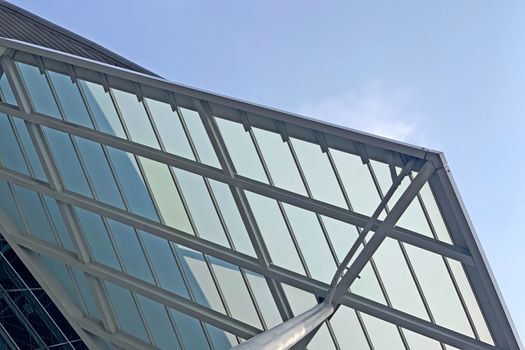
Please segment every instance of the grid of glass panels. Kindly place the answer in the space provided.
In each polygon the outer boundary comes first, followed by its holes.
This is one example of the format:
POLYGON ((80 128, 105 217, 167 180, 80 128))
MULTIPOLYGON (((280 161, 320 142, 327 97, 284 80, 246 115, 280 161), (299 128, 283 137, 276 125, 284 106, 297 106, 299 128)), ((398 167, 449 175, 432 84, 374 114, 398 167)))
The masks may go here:
MULTIPOLYGON (((285 126, 250 125, 255 117, 212 112, 210 116, 196 106, 168 103, 26 63, 16 61, 16 68, 36 113, 120 138, 220 170, 221 159, 230 159, 237 177, 248 179, 369 218, 401 169, 385 162, 363 159, 363 155, 329 147, 317 131, 309 130, 313 137, 289 136, 285 126), (206 118, 219 132, 213 136, 203 122, 206 118), (217 154, 217 139, 225 145, 225 154, 217 154)), ((328 284, 339 264, 359 235, 361 228, 319 213, 246 190, 242 192, 249 210, 241 206, 235 190, 231 185, 148 158, 47 127, 40 127, 66 190, 189 235, 193 235, 257 259, 252 230, 256 230, 263 240, 273 265, 328 284), (250 226, 246 216, 254 218, 250 226)), ((199 304, 261 330, 270 328, 282 322, 279 304, 273 299, 271 287, 261 275, 80 207, 73 207, 74 218, 87 242, 94 261, 199 304)), ((351 288, 350 292, 490 344, 493 340, 461 263, 387 237, 351 288), (435 289, 436 279, 443 288, 435 289)), ((161 348, 193 348, 228 349, 242 339, 106 280, 104 289, 122 332, 161 348)), ((333 318, 326 322, 309 345, 309 349, 393 349, 446 348, 443 344, 363 313, 342 306, 333 318)), ((22 233, 72 252, 76 249, 58 204, 54 199, 17 185, 0 181, 1 205, 22 233)), ((47 183, 44 167, 31 139, 27 123, 21 119, 0 113, 0 161, 3 168, 47 183)), ((427 183, 397 223, 416 234, 453 244, 431 189, 427 183)), ((101 320, 101 313, 83 272, 42 255, 43 260, 85 315, 101 320)), ((317 304, 316 296, 284 284, 285 295, 295 315, 317 304)), ((0 80, 0 102, 6 106, 17 105, 13 92, 3 74, 0 80)), ((412 175, 406 178, 379 218, 384 218, 411 180, 412 175)))

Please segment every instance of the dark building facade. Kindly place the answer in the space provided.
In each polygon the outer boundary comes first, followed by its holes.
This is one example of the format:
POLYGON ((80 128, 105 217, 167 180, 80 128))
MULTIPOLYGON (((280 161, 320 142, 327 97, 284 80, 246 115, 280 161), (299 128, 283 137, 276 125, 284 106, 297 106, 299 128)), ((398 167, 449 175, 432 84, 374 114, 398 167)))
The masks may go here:
POLYGON ((0 0, 0 256, 0 348, 13 349, 230 349, 257 349, 364 350, 453 349, 518 350, 522 348, 452 178, 443 154, 238 100, 174 84, 100 46, 9 3, 0 0))

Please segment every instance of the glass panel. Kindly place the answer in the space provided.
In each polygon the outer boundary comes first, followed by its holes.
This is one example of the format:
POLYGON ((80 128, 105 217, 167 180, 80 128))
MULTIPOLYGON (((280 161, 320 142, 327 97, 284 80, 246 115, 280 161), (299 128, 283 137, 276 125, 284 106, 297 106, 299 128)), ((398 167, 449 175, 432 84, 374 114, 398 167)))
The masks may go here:
POLYGON ((59 170, 65 185, 65 187, 72 191, 79 193, 88 197, 92 197, 85 175, 81 167, 80 162, 74 149, 69 135, 65 133, 44 127, 44 131, 53 155, 54 159, 59 170))
POLYGON ((334 219, 329 217, 322 216, 322 220, 324 224, 329 236, 339 261, 342 261, 350 249, 354 242, 358 236, 358 231, 356 227, 350 224, 340 221, 334 219))
POLYGON ((193 230, 188 217, 177 188, 176 187, 171 174, 167 165, 145 158, 139 157, 140 161, 143 167, 145 175, 164 221, 168 225, 185 232, 193 234, 193 230))
POLYGON ((263 277, 254 273, 245 270, 246 275, 256 299, 260 310, 265 321, 268 329, 282 323, 282 319, 276 306, 274 298, 272 296, 266 281, 263 277))
POLYGON ((481 340, 487 343, 495 345, 494 343, 486 322, 471 286, 460 262, 451 259, 447 259, 462 296, 481 340))
POLYGON ((80 138, 75 138, 79 151, 86 167, 86 171, 89 175, 96 193, 99 200, 122 209, 125 209, 123 201, 103 150, 101 145, 92 141, 80 138))
POLYGON ((289 147, 288 143, 282 141, 281 136, 278 134, 260 129, 253 128, 253 132, 256 137, 262 155, 267 166, 275 186, 307 196, 305 188, 298 169, 289 147))
POLYGON ((205 324, 215 349, 218 350, 224 350, 231 349, 233 346, 238 344, 236 337, 231 334, 213 326, 208 324, 205 324))
POLYGON ((283 217, 276 201, 250 192, 245 192, 261 233, 272 259, 273 263, 280 266, 297 272, 303 274, 305 273, 289 232, 283 217))
POLYGON ((75 251, 69 232, 66 227, 60 212, 56 201, 50 197, 44 196, 44 200, 48 210, 49 215, 63 247, 71 251, 75 251))
POLYGON ((77 288, 72 279, 71 275, 67 266, 46 256, 40 255, 39 256, 43 265, 47 267, 62 286, 72 302, 79 307, 81 307, 81 304, 77 288))
POLYGON ((108 235, 108 233, 101 217, 95 214, 80 208, 76 208, 77 215, 85 236, 91 248, 91 250, 96 261, 118 270, 121 270, 120 265, 117 258, 112 244, 108 235))
POLYGON ((84 93, 89 107, 97 125, 98 130, 110 134, 123 138, 126 138, 126 136, 118 115, 112 100, 110 94, 105 92, 103 87, 100 85, 86 81, 78 80, 80 86, 84 93))
POLYGON ((181 260, 181 264, 187 278, 196 302, 220 312, 225 313, 223 305, 216 287, 209 269, 202 254, 193 250, 179 246, 178 245, 176 249, 181 260))
POLYGON ((41 163, 38 157, 38 155, 29 135, 27 128, 23 120, 16 118, 12 118, 11 120, 13 123, 28 158, 31 167, 35 175, 39 180, 47 182, 47 178, 41 163))
POLYGON ((336 265, 318 219, 315 213, 296 207, 287 204, 283 204, 287 216, 309 270, 312 277, 326 283, 330 283, 336 270, 336 265))
POLYGON ((227 304, 231 313, 232 317, 240 320, 258 328, 263 328, 259 319, 254 305, 238 267, 218 259, 210 257, 210 263, 211 263, 227 304))
POLYGON ((7 78, 5 74, 3 74, 0 78, 0 90, 1 94, 0 96, 3 96, 3 98, 0 98, 1 101, 4 101, 9 104, 16 105, 17 105, 16 99, 10 86, 7 78))
POLYGON ((149 340, 136 305, 131 293, 127 290, 110 282, 105 281, 104 283, 114 310, 122 330, 149 343, 149 340))
POLYGON ((86 306, 87 312, 89 315, 98 319, 101 319, 100 311, 89 286, 86 277, 84 273, 75 268, 71 268, 72 271, 82 298, 86 306))
POLYGON ((327 155, 323 153, 319 145, 296 139, 291 139, 292 143, 300 164, 305 176, 312 194, 313 198, 341 207, 347 207, 340 187, 327 155))
POLYGON ((231 121, 219 118, 215 118, 218 126, 221 132, 222 136, 234 165, 237 173, 268 184, 268 180, 267 178, 253 142, 249 133, 245 131, 242 125, 231 121))
POLYGON ((318 304, 313 294, 311 294, 303 290, 287 285, 283 284, 283 288, 286 295, 288 299, 293 312, 295 317, 296 316, 310 309, 318 304))
POLYGON ((406 245, 406 249, 412 263, 420 284, 436 323, 469 336, 473 336, 473 333, 457 293, 441 256, 410 245, 406 245))
POLYGON ((11 219, 18 230, 22 232, 27 232, 27 228, 26 228, 22 218, 19 213, 18 208, 11 191, 10 187, 8 183, 0 179, 0 207, 4 210, 6 215, 11 219))
POLYGON ((144 106, 137 98, 134 94, 132 94, 118 90, 112 90, 113 92, 122 116, 130 136, 131 140, 158 149, 160 148, 144 106))
POLYGON ((330 320, 330 324, 331 324, 340 347, 342 349, 370 350, 367 340, 357 317, 355 311, 344 306, 341 306, 330 320))
POLYGON ((228 229, 229 234, 235 246, 236 250, 255 257, 256 255, 237 207, 232 194, 228 185, 214 180, 209 180, 213 192, 219 208, 228 229))
POLYGON ((406 349, 402 341, 399 333, 396 327, 392 324, 373 317, 363 313, 361 315, 370 338, 374 348, 374 350, 404 350, 406 349))
POLYGON ((208 342, 202 327, 201 323, 196 319, 186 315, 173 309, 169 309, 172 315, 182 337, 182 340, 187 350, 188 349, 201 349, 203 350, 210 349, 208 342))
POLYGON ((18 186, 14 186, 15 192, 20 204, 21 210, 26 220, 30 233, 36 237, 47 241, 53 244, 57 244, 57 243, 45 212, 38 194, 34 192, 18 186))
POLYGON ((8 117, 4 114, 0 112, 0 158, 4 166, 13 170, 29 175, 29 172, 18 143, 16 139, 8 117))
POLYGON ((152 334, 153 339, 157 346, 164 350, 180 349, 179 341, 176 335, 168 315, 167 311, 163 305, 148 298, 146 298, 140 295, 137 295, 138 302, 141 306, 144 316, 145 322, 147 323, 152 334))
POLYGON ((108 226, 111 231, 126 270, 129 274, 155 285, 155 283, 142 249, 136 233, 133 228, 110 219, 107 219, 108 226))
POLYGON ((168 241, 142 231, 139 231, 143 241, 145 249, 150 259, 152 266, 159 281, 161 287, 174 293, 189 299, 190 298, 177 263, 176 262, 169 244, 168 241))
POLYGON ((437 341, 419 334, 405 329, 402 329, 408 344, 411 349, 440 350, 442 349, 440 343, 437 341))
MULTIPOLYGON (((398 221, 396 225, 433 238, 433 234, 432 233, 419 201, 417 197, 416 197, 407 208, 398 221)), ((386 193, 392 185, 392 179, 390 174, 389 165, 375 161, 371 161, 371 163, 380 186, 383 193, 386 193)), ((405 177, 400 185, 388 203, 390 208, 396 203, 401 195, 407 188, 411 181, 409 177, 405 177)))
POLYGON ((210 195, 202 177, 179 169, 174 169, 175 174, 178 181, 187 206, 192 217, 200 237, 225 246, 230 247, 210 195))
POLYGON ((50 71, 48 72, 51 82, 54 87, 66 118, 69 121, 89 128, 93 128, 93 125, 76 84, 74 84, 69 76, 50 71))
POLYGON ((215 167, 220 168, 220 165, 212 145, 209 139, 206 131, 198 113, 195 111, 183 108, 179 108, 192 140, 195 146, 198 155, 201 162, 215 167))
POLYGON ((155 221, 159 221, 159 219, 147 188, 135 158, 133 155, 107 146, 107 150, 117 176, 122 186, 123 193, 127 200, 127 203, 131 212, 144 217, 151 219, 155 221))
POLYGON ((177 112, 173 112, 170 105, 154 100, 146 99, 147 107, 148 105, 152 117, 157 127, 158 132, 166 151, 189 159, 196 160, 180 120, 177 112))
POLYGON ((361 158, 355 155, 346 153, 336 150, 331 149, 330 151, 342 180, 343 184, 348 195, 354 211, 369 216, 371 216, 380 202, 380 197, 370 172, 367 165, 362 163, 361 158))
POLYGON ((402 311, 423 319, 430 320, 426 311, 422 300, 401 249, 397 241, 386 237, 373 256, 376 265, 381 279, 384 285, 393 307, 402 311))
POLYGON ((440 211, 430 187, 427 182, 422 188, 420 192, 421 197, 423 201, 425 207, 429 216, 438 239, 447 243, 453 244, 446 226, 440 211))
POLYGON ((352 293, 359 295, 382 304, 386 304, 385 298, 375 272, 370 262, 363 269, 360 274, 360 278, 355 280, 352 284, 350 289, 352 293))
POLYGON ((308 350, 321 350, 336 349, 334 344, 331 336, 325 323, 324 323, 310 342, 308 346, 308 350))
POLYGON ((42 75, 37 67, 18 62, 15 62, 25 83, 34 107, 36 111, 44 114, 58 118, 61 118, 60 113, 45 75, 42 75))

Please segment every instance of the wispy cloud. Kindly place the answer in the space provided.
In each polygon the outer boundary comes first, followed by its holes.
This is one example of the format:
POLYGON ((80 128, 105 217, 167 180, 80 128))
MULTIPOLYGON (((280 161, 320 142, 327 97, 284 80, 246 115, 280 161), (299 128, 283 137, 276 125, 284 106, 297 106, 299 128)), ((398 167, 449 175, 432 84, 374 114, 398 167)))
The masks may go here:
POLYGON ((390 88, 380 81, 372 81, 359 88, 345 93, 309 103, 304 105, 299 108, 301 114, 359 130, 401 141, 422 142, 422 136, 417 124, 422 118, 421 114, 415 108, 415 96, 410 90, 390 88))

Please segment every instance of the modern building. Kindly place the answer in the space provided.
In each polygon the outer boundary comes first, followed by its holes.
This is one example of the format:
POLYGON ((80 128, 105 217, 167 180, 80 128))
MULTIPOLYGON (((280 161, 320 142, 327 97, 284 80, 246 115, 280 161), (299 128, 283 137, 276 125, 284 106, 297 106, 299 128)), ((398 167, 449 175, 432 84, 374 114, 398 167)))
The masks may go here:
POLYGON ((6 2, 0 0, 0 231, 1 235, 0 346, 7 349, 228 349, 235 346, 246 349, 377 350, 438 349, 523 350, 442 154, 235 99, 172 83, 96 44, 6 2))

